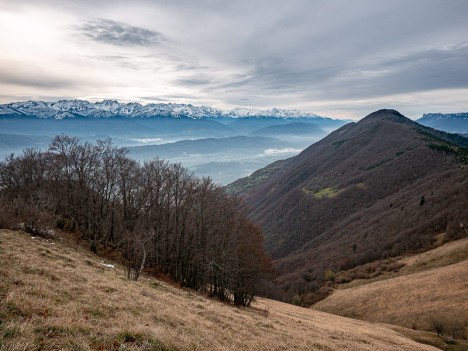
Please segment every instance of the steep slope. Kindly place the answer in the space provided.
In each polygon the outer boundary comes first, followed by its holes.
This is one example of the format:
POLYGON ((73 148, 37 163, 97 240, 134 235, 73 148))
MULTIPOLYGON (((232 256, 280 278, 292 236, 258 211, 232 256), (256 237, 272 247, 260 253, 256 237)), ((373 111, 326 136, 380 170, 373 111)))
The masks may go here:
POLYGON ((399 260, 404 266, 397 272, 387 275, 379 276, 379 281, 365 280, 354 281, 350 284, 345 284, 328 297, 314 305, 314 309, 365 320, 382 322, 401 325, 410 328, 431 330, 433 321, 439 321, 446 324, 447 329, 455 324, 468 336, 468 306, 466 298, 468 291, 468 285, 465 280, 468 275, 468 238, 449 243, 427 252, 399 260))
POLYGON ((290 158, 276 161, 254 172, 250 175, 246 177, 240 178, 233 182, 225 186, 224 189, 227 193, 232 195, 241 196, 249 192, 250 190, 267 182, 275 176, 283 173, 289 162, 295 158, 290 158))
POLYGON ((424 116, 417 120, 417 122, 423 125, 445 131, 447 132, 463 134, 464 133, 468 133, 468 113, 455 113, 451 114, 431 113, 422 115, 424 116))
MULTIPOLYGON (((153 278, 143 277, 136 282, 129 282, 124 277, 125 273, 120 265, 107 262, 76 245, 75 240, 57 233, 55 240, 47 240, 20 232, 0 229, 0 350, 231 350, 428 350, 438 350, 433 347, 415 342, 393 330, 387 325, 364 322, 297 307, 261 298, 256 304, 256 308, 240 309, 207 299, 192 292, 179 289, 153 278)), ((418 337, 432 335, 419 332, 418 337)))
POLYGON ((283 287, 282 298, 288 298, 317 288, 326 270, 344 269, 382 258, 395 256, 411 251, 429 249, 435 235, 446 231, 448 240, 464 234, 460 229, 459 222, 468 223, 468 215, 463 209, 468 207, 466 192, 468 185, 468 169, 460 165, 468 161, 467 139, 421 126, 393 110, 380 110, 355 123, 345 125, 287 162, 278 172, 272 172, 244 195, 246 206, 251 210, 251 217, 264 227, 267 248, 275 260, 279 284, 283 287))

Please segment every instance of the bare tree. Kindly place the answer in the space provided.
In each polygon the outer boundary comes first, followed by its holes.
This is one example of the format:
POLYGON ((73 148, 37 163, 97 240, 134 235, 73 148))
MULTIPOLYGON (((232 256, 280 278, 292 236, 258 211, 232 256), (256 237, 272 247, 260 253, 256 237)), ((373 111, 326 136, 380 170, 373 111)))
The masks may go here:
POLYGON ((206 289, 209 295, 244 306, 249 304, 257 290, 258 283, 269 266, 269 261, 263 250, 262 232, 248 220, 240 210, 239 201, 228 196, 208 178, 198 179, 179 164, 173 164, 157 159, 141 164, 127 157, 127 150, 115 147, 109 139, 92 144, 71 136, 59 135, 53 139, 47 151, 27 150, 20 156, 9 155, 0 165, 0 200, 8 205, 11 214, 0 216, 0 222, 5 222, 4 218, 26 218, 36 226, 48 215, 49 219, 56 217, 59 223, 74 223, 84 239, 88 241, 92 250, 97 251, 100 246, 120 248, 127 263, 127 277, 136 281, 145 267, 151 267, 169 275, 181 285, 196 289, 206 289))

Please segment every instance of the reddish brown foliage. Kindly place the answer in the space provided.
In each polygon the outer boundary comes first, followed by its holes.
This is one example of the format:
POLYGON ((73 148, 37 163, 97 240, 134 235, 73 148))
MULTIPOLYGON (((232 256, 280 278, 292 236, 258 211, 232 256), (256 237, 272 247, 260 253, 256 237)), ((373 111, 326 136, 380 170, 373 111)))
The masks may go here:
POLYGON ((290 299, 295 295, 318 289, 323 279, 323 272, 330 268, 336 271, 347 269, 370 262, 430 248, 435 235, 445 232, 449 240, 465 235, 459 224, 468 222, 468 195, 468 168, 461 165, 468 160, 468 151, 462 147, 468 145, 468 139, 423 127, 394 111, 384 110, 370 115, 357 123, 346 125, 282 165, 283 167, 260 185, 254 187, 244 197, 245 206, 252 210, 250 216, 261 224, 265 232, 267 249, 273 256, 284 298, 290 299))

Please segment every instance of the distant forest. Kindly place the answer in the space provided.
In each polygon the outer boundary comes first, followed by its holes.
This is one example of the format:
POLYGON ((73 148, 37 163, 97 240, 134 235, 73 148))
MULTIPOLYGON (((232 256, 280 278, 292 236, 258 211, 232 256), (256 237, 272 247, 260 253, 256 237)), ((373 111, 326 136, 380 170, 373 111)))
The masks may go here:
POLYGON ((240 211, 239 200, 228 196, 208 178, 197 179, 179 164, 173 164, 157 159, 141 164, 127 157, 127 151, 112 144, 111 140, 98 141, 94 143, 84 142, 78 138, 59 134, 52 140, 47 150, 27 149, 20 156, 10 155, 0 165, 0 227, 7 228, 19 227, 33 234, 47 236, 54 227, 69 231, 77 231, 94 252, 105 249, 118 250, 125 260, 128 278, 136 281, 145 267, 169 276, 183 286, 204 291, 207 295, 239 305, 248 306, 259 288, 260 283, 270 269, 270 262, 263 248, 263 236, 261 230, 240 211))

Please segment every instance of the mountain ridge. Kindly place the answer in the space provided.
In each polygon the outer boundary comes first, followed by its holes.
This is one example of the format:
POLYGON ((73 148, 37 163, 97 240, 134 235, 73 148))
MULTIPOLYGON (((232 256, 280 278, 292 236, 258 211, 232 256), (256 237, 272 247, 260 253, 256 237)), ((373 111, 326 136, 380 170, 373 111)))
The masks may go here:
POLYGON ((271 136, 282 135, 299 136, 316 135, 323 136, 327 133, 315 123, 295 122, 285 124, 269 126, 257 129, 250 133, 250 135, 259 136, 271 136))
POLYGON ((435 119, 468 119, 468 112, 460 112, 456 113, 425 113, 421 118, 421 119, 425 118, 430 119, 428 118, 435 119))
MULTIPOLYGON (((351 122, 342 126, 331 133, 325 138, 312 145, 297 156, 298 157, 307 152, 308 149, 315 145, 319 146, 334 135, 338 136, 338 135, 346 133, 352 127, 357 125, 359 130, 360 126, 366 126, 373 123, 377 123, 380 121, 393 122, 419 128, 422 133, 428 133, 442 141, 456 144, 468 149, 468 140, 467 136, 455 134, 444 131, 423 125, 404 116, 395 110, 389 109, 381 109, 368 115, 359 121, 355 122, 351 122)), ((251 176, 239 179, 236 181, 226 186, 226 190, 231 194, 240 195, 251 189, 251 187, 246 187, 246 183, 252 183, 250 178, 255 177, 255 174, 262 170, 258 170, 251 175, 251 176)), ((350 140, 341 140, 336 141, 336 145, 344 144, 350 140)), ((282 165, 286 165, 293 158, 287 159, 281 161, 282 165)), ((263 175, 268 172, 269 164, 260 173, 263 175)), ((279 167, 275 166, 275 173, 276 175, 279 167)), ((264 177, 263 182, 265 182, 267 178, 264 177)), ((255 184, 258 185, 258 181, 254 181, 255 184)))
POLYGON ((442 130, 453 133, 468 133, 468 111, 463 113, 450 113, 446 114, 440 113, 428 113, 423 115, 417 122, 426 126, 442 130))
POLYGON ((255 118, 264 117, 287 118, 298 118, 332 120, 331 118, 319 116, 315 114, 303 112, 296 110, 289 110, 274 108, 270 110, 263 110, 243 108, 237 108, 227 111, 207 106, 197 106, 190 104, 164 103, 151 103, 144 105, 136 102, 120 103, 115 100, 104 100, 92 103, 86 100, 76 100, 61 100, 53 102, 37 101, 15 102, 0 105, 0 116, 32 116, 40 118, 62 119, 83 117, 90 118, 113 118, 117 117, 130 118, 149 118, 160 117, 183 118, 183 117, 196 119, 203 118, 255 118))
POLYGON ((266 247, 273 256, 278 274, 277 281, 288 298, 314 290, 323 279, 324 271, 348 268, 379 259, 426 248, 430 246, 434 236, 445 230, 448 240, 459 235, 459 224, 468 220, 460 209, 468 207, 468 200, 462 196, 464 187, 468 186, 468 174, 463 164, 468 163, 468 139, 422 126, 393 110, 380 110, 367 116, 357 123, 350 123, 333 132, 298 155, 257 172, 257 176, 266 174, 262 180, 244 179, 244 188, 237 183, 237 191, 243 193, 244 205, 249 209, 251 218, 261 224, 265 233, 266 247))

